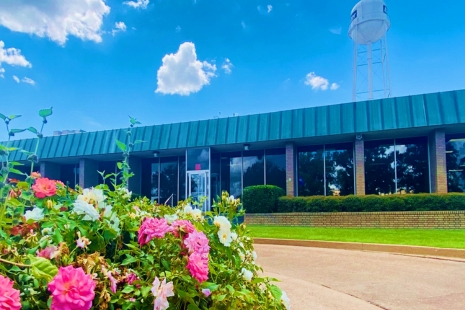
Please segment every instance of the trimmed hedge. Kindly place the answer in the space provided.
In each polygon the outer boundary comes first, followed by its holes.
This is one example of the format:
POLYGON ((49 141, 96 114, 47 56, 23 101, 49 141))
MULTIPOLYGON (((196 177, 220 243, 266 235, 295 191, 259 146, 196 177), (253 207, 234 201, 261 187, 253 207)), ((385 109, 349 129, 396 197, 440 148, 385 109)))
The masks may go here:
POLYGON ((279 198, 277 212, 281 213, 298 212, 371 212, 394 211, 438 211, 465 210, 465 194, 453 193, 448 194, 420 194, 398 195, 380 196, 376 195, 358 196, 331 196, 293 197, 283 197, 279 198))
POLYGON ((278 199, 285 195, 285 191, 281 188, 273 185, 259 185, 255 186, 251 186, 244 188, 242 197, 243 207, 247 213, 269 213, 276 212, 278 208, 278 199))

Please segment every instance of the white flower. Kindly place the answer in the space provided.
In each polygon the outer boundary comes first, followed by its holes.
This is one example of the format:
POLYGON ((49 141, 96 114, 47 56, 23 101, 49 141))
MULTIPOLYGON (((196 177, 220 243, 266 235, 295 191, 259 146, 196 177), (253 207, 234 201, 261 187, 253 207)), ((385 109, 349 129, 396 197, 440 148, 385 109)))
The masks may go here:
POLYGON ((192 216, 194 220, 198 221, 202 221, 203 217, 202 215, 202 211, 199 209, 193 209, 191 213, 192 216))
POLYGON ((252 251, 253 262, 254 261, 256 261, 257 257, 257 253, 254 251, 252 251))
POLYGON ((173 215, 166 215, 163 217, 167 220, 168 224, 170 224, 177 220, 178 218, 179 217, 175 214, 171 214, 173 215))
POLYGON ((120 233, 120 226, 119 228, 120 221, 116 213, 112 211, 112 206, 107 206, 106 205, 104 214, 103 216, 106 222, 110 225, 112 229, 116 231, 119 236, 120 233))
POLYGON ((36 207, 31 211, 30 210, 25 212, 24 216, 27 223, 29 220, 33 220, 35 222, 42 220, 44 218, 43 209, 36 207))
POLYGON ((82 194, 78 195, 76 202, 81 201, 94 206, 95 207, 99 209, 101 209, 105 207, 104 201, 105 197, 102 190, 100 189, 96 189, 93 188, 89 189, 84 189, 82 194))
POLYGON ((231 232, 228 230, 219 230, 218 233, 219 240, 224 246, 229 247, 232 241, 231 232))
POLYGON ((215 216, 214 219, 214 225, 218 227, 219 227, 220 230, 229 231, 231 228, 231 224, 227 218, 223 216, 215 216))
POLYGON ((192 212, 193 210, 191 205, 189 203, 188 205, 184 207, 183 212, 185 215, 192 214, 192 212))
POLYGON ((236 241, 238 237, 237 233, 235 232, 231 232, 231 236, 232 240, 236 241))
POLYGON ((53 233, 53 228, 46 228, 42 229, 42 235, 52 235, 53 233))
POLYGON ((246 261, 245 260, 245 254, 241 251, 239 251, 239 257, 240 257, 242 262, 246 261))
POLYGON ((242 268, 241 272, 242 276, 246 281, 250 282, 252 280, 253 274, 252 272, 244 268, 242 268))
POLYGON ((99 219, 100 217, 99 213, 97 211, 94 206, 81 200, 77 200, 75 201, 77 202, 73 203, 74 207, 72 213, 74 213, 80 215, 86 214, 85 215, 83 219, 83 220, 88 221, 94 221, 99 219))
POLYGON ((285 306, 286 310, 290 310, 291 309, 290 300, 287 295, 283 290, 282 292, 281 301, 284 306, 285 306))
POLYGON ((122 197, 129 200, 130 199, 132 195, 132 191, 129 191, 127 188, 121 187, 117 189, 119 190, 117 191, 120 191, 122 195, 122 197))

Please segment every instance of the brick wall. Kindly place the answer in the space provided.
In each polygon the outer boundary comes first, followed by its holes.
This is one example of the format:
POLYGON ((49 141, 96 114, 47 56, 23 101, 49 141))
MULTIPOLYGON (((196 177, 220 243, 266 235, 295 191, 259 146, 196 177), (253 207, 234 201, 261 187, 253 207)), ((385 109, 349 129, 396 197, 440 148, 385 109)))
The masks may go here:
POLYGON ((445 134, 443 131, 435 131, 429 138, 430 160, 431 189, 431 192, 436 193, 448 193, 447 182, 446 152, 446 147, 445 134))
POLYGON ((364 149, 364 141, 362 140, 356 140, 355 143, 355 173, 356 177, 355 182, 355 187, 356 195, 365 195, 365 161, 364 156, 365 158, 364 149))
POLYGON ((414 228, 437 229, 465 229, 465 211, 412 211, 408 212, 359 212, 347 213, 343 212, 339 213, 284 213, 262 214, 246 214, 245 219, 245 224, 284 226, 308 226, 315 227, 378 228, 414 228))
POLYGON ((290 143, 286 145, 286 195, 289 196, 293 197, 294 195, 295 187, 294 183, 295 165, 294 144, 290 143))

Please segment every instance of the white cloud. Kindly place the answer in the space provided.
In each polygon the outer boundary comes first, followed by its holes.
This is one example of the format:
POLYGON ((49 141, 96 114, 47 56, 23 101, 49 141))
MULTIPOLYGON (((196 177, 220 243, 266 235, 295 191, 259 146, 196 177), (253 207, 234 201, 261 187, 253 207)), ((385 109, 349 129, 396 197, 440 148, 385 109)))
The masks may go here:
POLYGON ((116 33, 121 32, 125 32, 127 28, 124 22, 115 22, 115 26, 114 27, 116 28, 112 29, 112 34, 114 37, 116 33))
POLYGON ((175 29, 176 33, 178 33, 182 30, 181 26, 178 25, 175 29))
POLYGON ((13 75, 13 79, 18 83, 20 83, 20 80, 17 76, 13 75))
POLYGON ((197 92, 205 85, 209 84, 212 77, 215 77, 216 66, 205 61, 201 62, 197 58, 195 46, 192 42, 186 42, 181 44, 177 53, 165 55, 162 60, 162 64, 157 73, 157 86, 156 93, 186 95, 197 92))
POLYGON ((21 81, 24 83, 30 84, 31 85, 35 85, 35 81, 27 77, 24 77, 21 81))
POLYGON ((267 13, 270 13, 271 12, 273 8, 272 5, 267 5, 267 13))
POLYGON ((13 31, 37 35, 40 37, 47 37, 60 44, 64 45, 69 35, 74 36, 83 40, 89 40, 97 42, 101 42, 101 28, 103 21, 103 17, 110 13, 110 7, 106 5, 104 0, 43 0, 39 1, 35 0, 19 0, 15 1, 2 1, 0 8, 0 24, 13 31))
POLYGON ((14 48, 9 48, 5 49, 4 46, 5 46, 4 42, 0 40, 0 67, 2 63, 6 63, 13 66, 30 67, 32 66, 30 62, 26 60, 26 58, 22 55, 21 54, 21 50, 14 48))
POLYGON ((312 87, 312 89, 317 90, 321 90, 325 91, 329 88, 332 90, 337 90, 340 86, 336 83, 332 83, 330 86, 329 80, 321 76, 316 75, 315 72, 311 72, 306 75, 306 78, 304 84, 312 87))
POLYGON ((3 78, 4 78, 3 72, 4 74, 5 70, 5 69, 0 67, 0 77, 3 78))
POLYGON ((246 29, 246 25, 244 21, 241 21, 241 25, 243 29, 246 29))
POLYGON ((230 59, 226 58, 225 59, 225 60, 222 66, 221 67, 224 71, 226 74, 230 74, 232 71, 233 64, 231 63, 230 59))
POLYGON ((342 32, 342 27, 332 27, 334 28, 330 28, 329 31, 334 34, 336 35, 340 35, 342 32))
POLYGON ((149 3, 149 0, 138 0, 136 1, 126 1, 122 3, 129 6, 130 6, 136 9, 146 9, 149 3))
POLYGON ((263 15, 269 14, 272 11, 273 7, 272 5, 268 5, 265 7, 264 7, 260 5, 258 5, 257 8, 258 12, 263 15))

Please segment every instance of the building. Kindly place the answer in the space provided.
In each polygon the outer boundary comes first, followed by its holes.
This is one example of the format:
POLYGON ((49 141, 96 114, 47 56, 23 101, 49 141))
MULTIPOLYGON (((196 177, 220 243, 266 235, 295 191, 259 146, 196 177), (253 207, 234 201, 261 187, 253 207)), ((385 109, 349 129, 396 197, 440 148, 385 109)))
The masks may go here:
MULTIPOLYGON (((225 189, 235 196, 240 196, 244 187, 260 184, 273 184, 281 187, 291 196, 325 195, 430 193, 464 192, 465 187, 465 90, 445 92, 349 103, 243 116, 140 127, 133 129, 134 140, 143 140, 146 142, 136 145, 130 157, 130 165, 135 175, 128 183, 133 193, 144 195, 160 203, 176 204, 178 200, 191 196, 196 199, 203 196, 213 199, 225 189)), ((123 158, 114 141, 125 141, 126 129, 119 129, 46 137, 42 140, 38 153, 42 176, 63 180, 71 186, 91 187, 101 182, 98 170, 108 173, 117 171, 116 162, 123 158)), ((32 151, 36 139, 15 140, 13 146, 32 151)), ((25 154, 18 152, 11 155, 15 161, 27 163, 25 154)))

